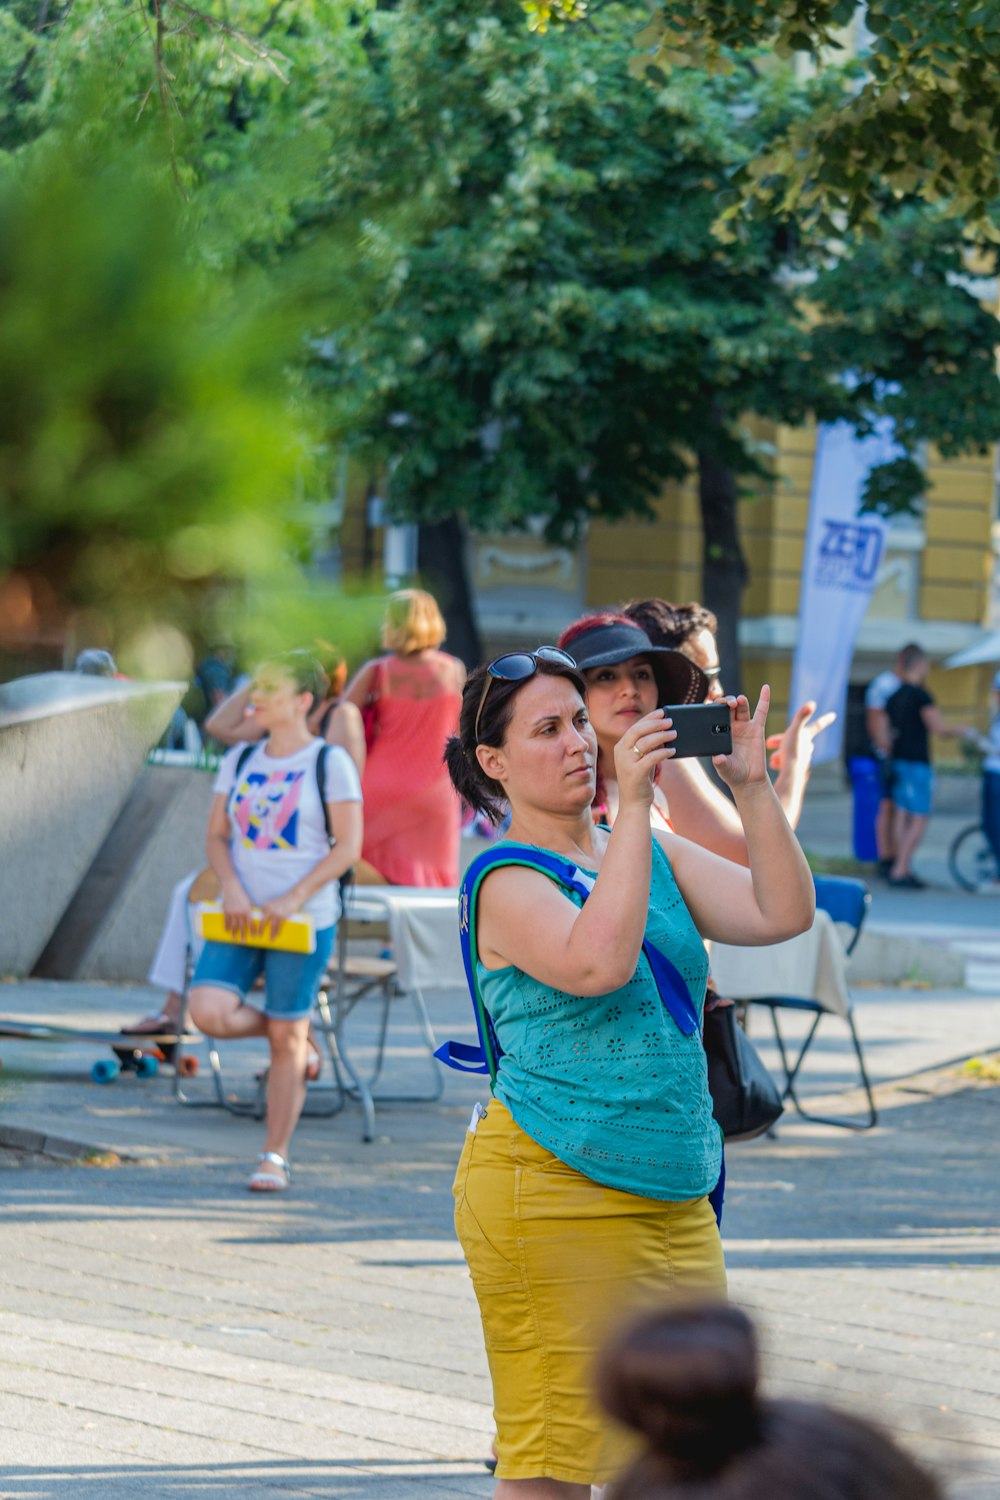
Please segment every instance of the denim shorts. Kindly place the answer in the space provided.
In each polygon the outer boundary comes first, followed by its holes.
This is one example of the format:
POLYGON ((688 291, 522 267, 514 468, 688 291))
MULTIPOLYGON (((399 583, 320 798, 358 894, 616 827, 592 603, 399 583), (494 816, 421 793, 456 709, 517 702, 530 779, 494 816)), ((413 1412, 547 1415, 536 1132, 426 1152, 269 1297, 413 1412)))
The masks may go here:
POLYGON ((927 816, 931 810, 933 783, 933 769, 928 763, 902 760, 893 760, 893 776, 891 797, 896 806, 914 815, 927 816))
POLYGON ((336 925, 316 931, 316 948, 312 954, 293 953, 244 945, 209 941, 205 943, 194 973, 191 987, 211 986, 232 991, 244 999, 262 972, 265 979, 265 1015, 282 1020, 300 1020, 310 1015, 333 949, 336 925))

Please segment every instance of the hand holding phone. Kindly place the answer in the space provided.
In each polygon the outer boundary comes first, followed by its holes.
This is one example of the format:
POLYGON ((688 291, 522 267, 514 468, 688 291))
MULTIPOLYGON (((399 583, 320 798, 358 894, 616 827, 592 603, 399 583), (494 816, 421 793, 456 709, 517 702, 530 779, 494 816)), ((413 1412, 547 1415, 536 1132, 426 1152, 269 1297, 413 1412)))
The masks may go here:
POLYGON ((674 757, 710 757, 722 754, 731 754, 733 747, 730 706, 726 699, 698 705, 666 705, 664 711, 677 733, 673 743, 674 757))

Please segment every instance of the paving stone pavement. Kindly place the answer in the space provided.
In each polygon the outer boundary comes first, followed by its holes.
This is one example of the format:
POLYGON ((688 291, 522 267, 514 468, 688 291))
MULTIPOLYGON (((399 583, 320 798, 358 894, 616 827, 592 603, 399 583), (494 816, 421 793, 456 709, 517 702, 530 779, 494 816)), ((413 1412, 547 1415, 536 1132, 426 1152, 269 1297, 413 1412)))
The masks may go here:
MULTIPOLYGON (((94 1048, 0 1043, 0 1322, 0 1496, 12 1500, 94 1497, 324 1496, 331 1500, 481 1500, 494 1488, 481 1463, 491 1432, 488 1380, 474 1300, 451 1225, 450 1181, 477 1084, 455 1074, 438 1104, 380 1106, 374 1143, 362 1144, 357 1110, 303 1122, 296 1137, 294 1187, 284 1198, 251 1198, 243 1184, 262 1130, 257 1122, 175 1104, 167 1077, 98 1088, 87 1078, 94 1048), (119 1153, 94 1166, 58 1156, 69 1140, 119 1153)), ((859 1023, 880 1088, 881 1125, 864 1135, 790 1121, 769 1138, 730 1149, 725 1235, 733 1296, 760 1318, 770 1390, 831 1398, 881 1419, 947 1474, 953 1496, 973 1500, 1000 1495, 1000 1086, 980 1085, 947 1062, 1000 1045, 1000 1015, 995 994, 859 991, 859 1023)), ((149 1002, 149 994, 110 987, 27 983, 0 987, 0 1012, 116 1025, 149 1002)), ((817 1082, 829 1094, 849 1085, 848 1054, 834 1031, 817 1059, 817 1082)), ((416 1033, 403 1015, 393 1022, 390 1085, 418 1068, 416 1033)), ((443 994, 431 1006, 441 1034, 468 1034, 467 1001, 443 994)), ((253 1071, 252 1046, 237 1049, 244 1080, 253 1071)))

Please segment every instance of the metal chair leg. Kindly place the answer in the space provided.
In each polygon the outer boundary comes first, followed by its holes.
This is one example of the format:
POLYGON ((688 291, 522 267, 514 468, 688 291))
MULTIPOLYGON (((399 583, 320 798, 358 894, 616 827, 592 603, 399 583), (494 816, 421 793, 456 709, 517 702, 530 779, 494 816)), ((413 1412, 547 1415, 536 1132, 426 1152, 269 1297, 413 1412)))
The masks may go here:
POLYGON ((374 1139, 375 1110, 373 1097, 366 1083, 357 1072, 338 1038, 340 1017, 338 1004, 338 1019, 336 1024, 330 1011, 328 994, 325 989, 319 991, 317 999, 317 1010, 321 1019, 321 1025, 317 1028, 324 1037, 335 1077, 344 1096, 356 1097, 361 1105, 363 1120, 362 1139, 367 1143, 374 1139), (344 1082, 344 1074, 350 1082, 344 1082))
POLYGON ((778 1048, 785 1074, 785 1084, 782 1097, 788 1099, 801 1119, 814 1123, 820 1123, 855 1131, 865 1131, 877 1125, 878 1115, 870 1080, 865 1064, 859 1038, 852 1014, 843 1017, 850 1031, 851 1039, 868 1105, 867 1119, 855 1120, 843 1117, 820 1116, 804 1108, 796 1089, 799 1072, 824 1013, 817 1014, 793 1064, 789 1067, 785 1043, 779 1028, 776 1007, 769 1007, 778 1048))

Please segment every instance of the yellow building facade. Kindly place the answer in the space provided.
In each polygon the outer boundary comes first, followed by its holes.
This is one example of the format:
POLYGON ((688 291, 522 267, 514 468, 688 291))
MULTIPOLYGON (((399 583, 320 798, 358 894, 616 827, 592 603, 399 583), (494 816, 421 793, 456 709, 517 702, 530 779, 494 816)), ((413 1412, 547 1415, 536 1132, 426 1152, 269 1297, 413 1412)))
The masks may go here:
MULTIPOLYGON (((850 682, 856 691, 889 664, 900 647, 915 640, 935 662, 928 685, 947 717, 986 726, 994 666, 946 670, 942 661, 973 643, 986 627, 1000 627, 997 554, 1000 550, 995 453, 946 461, 931 450, 927 464, 929 485, 920 515, 892 520, 874 592, 856 642, 850 682)), ((466 561, 486 653, 554 640, 565 626, 585 611, 651 595, 686 603, 701 596, 702 535, 695 479, 665 487, 650 519, 592 523, 576 547, 547 543, 540 528, 519 533, 478 534, 470 539, 466 561)), ((787 712, 817 429, 756 425, 754 437, 770 455, 770 479, 739 503, 740 532, 751 578, 744 593, 741 638, 745 686, 750 692, 763 681, 771 682, 775 721, 787 712)), ((386 536, 359 484, 347 502, 341 536, 344 573, 376 571, 386 566, 386 536)), ((955 741, 936 747, 941 760, 956 757, 955 741)))
MULTIPOLYGON (((935 662, 928 685, 944 712, 957 720, 985 724, 994 667, 945 670, 939 663, 975 640, 983 628, 1000 622, 1000 598, 995 587, 997 539, 997 485, 994 453, 944 462, 933 450, 928 457, 928 488, 921 515, 893 520, 873 596, 857 640, 851 682, 868 682, 910 640, 922 645, 935 662)), ((751 577, 744 596, 741 635, 746 686, 770 680, 778 713, 787 710, 816 441, 816 429, 777 427, 757 435, 767 438, 774 453, 772 482, 739 503, 740 531, 751 577)), ((592 604, 651 594, 682 601, 699 598, 702 538, 695 483, 663 491, 655 521, 593 526, 588 540, 587 601, 592 604)))

